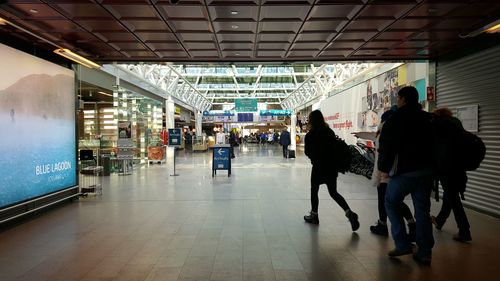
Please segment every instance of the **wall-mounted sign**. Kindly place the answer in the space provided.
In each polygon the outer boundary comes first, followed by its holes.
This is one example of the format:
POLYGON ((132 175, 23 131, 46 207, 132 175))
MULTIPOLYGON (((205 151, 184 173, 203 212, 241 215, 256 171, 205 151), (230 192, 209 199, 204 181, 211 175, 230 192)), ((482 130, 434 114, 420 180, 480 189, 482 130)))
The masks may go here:
POLYGON ((427 101, 434 101, 435 99, 434 87, 427 87, 427 101))
POLYGON ((461 121, 463 126, 465 130, 472 132, 478 132, 478 105, 473 105, 469 106, 459 107, 456 110, 456 117, 461 121))
POLYGON ((235 110, 238 112, 256 112, 257 110, 257 99, 247 98, 243 99, 235 99, 235 110))

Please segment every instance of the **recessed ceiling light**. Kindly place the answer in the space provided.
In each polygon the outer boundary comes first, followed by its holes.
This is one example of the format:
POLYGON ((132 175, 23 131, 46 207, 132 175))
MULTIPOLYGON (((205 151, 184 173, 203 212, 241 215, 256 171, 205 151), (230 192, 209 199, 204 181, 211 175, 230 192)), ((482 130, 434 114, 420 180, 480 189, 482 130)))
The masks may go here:
POLYGON ((7 25, 7 21, 5 19, 1 18, 0 19, 0 25, 7 25))
POLYGON ((236 56, 239 56, 241 54, 239 53, 235 53, 236 56))
POLYGON ((233 29, 237 29, 240 27, 237 25, 232 25, 231 28, 233 29))
POLYGON ((36 14, 37 12, 38 14, 38 10, 36 9, 30 9, 29 11, 32 13, 36 14))
POLYGON ((238 11, 236 11, 234 10, 230 12, 232 16, 233 15, 238 15, 238 11))

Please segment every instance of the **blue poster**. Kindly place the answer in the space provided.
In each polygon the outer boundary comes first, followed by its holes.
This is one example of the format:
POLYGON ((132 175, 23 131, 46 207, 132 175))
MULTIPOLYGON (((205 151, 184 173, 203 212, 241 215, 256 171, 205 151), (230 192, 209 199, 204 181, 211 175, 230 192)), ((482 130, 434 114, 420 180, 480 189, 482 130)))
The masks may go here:
POLYGON ((0 54, 2 58, 0 62, 0 116, 0 129, 2 133, 0 140, 0 208, 41 196, 70 187, 76 186, 76 169, 75 104, 74 71, 53 64, 0 44, 0 54))

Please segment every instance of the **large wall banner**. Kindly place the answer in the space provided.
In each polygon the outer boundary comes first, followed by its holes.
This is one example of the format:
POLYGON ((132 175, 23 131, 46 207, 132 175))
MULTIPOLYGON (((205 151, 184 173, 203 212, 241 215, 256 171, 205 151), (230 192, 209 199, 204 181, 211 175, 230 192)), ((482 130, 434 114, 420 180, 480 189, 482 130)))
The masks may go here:
POLYGON ((388 71, 343 91, 321 102, 319 106, 324 116, 326 121, 335 132, 348 143, 353 144, 356 142, 356 137, 351 133, 358 132, 375 132, 380 122, 380 117, 384 111, 388 110, 397 103, 397 92, 403 87, 408 85, 415 86, 419 92, 421 100, 425 99, 425 89, 427 81, 428 72, 425 63, 409 63, 388 71))
POLYGON ((0 208, 37 197, 76 185, 76 173, 75 108, 74 73, 70 70, 0 44, 0 111, 0 208))

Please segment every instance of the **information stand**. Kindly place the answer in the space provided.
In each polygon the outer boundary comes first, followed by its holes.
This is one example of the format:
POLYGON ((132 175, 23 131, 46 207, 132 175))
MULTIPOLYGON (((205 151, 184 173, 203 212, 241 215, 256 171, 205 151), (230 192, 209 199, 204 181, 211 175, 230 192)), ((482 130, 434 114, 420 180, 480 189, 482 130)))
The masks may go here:
POLYGON ((174 163, 173 168, 174 166, 174 171, 172 175, 169 176, 178 176, 180 175, 176 173, 176 154, 177 146, 178 148, 181 144, 182 137, 181 130, 180 128, 169 128, 168 131, 168 145, 172 147, 174 147, 174 163))
POLYGON ((219 170, 228 170, 228 178, 231 174, 231 164, 230 149, 230 145, 228 144, 217 144, 219 145, 214 145, 213 149, 212 168, 212 177, 216 176, 216 171, 219 170))

